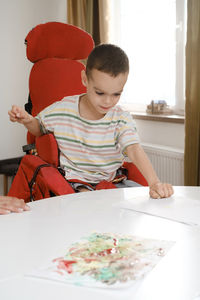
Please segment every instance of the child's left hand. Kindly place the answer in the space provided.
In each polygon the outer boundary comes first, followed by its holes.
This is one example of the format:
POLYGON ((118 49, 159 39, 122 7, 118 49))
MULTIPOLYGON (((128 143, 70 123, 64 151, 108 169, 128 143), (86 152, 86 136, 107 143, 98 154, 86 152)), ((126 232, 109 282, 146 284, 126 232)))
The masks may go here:
POLYGON ((149 189, 150 189, 149 191, 150 197, 157 199, 162 198, 167 198, 171 196, 174 193, 172 185, 167 183, 156 182, 156 183, 150 186, 149 189))

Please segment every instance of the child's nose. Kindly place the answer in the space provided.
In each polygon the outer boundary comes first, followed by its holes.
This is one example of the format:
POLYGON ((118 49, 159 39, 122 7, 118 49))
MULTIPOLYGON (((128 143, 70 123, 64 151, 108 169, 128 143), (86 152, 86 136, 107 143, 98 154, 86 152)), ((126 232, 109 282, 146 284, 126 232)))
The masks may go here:
POLYGON ((105 100, 105 104, 107 104, 107 105, 111 103, 112 103, 112 96, 106 96, 104 100, 105 100))

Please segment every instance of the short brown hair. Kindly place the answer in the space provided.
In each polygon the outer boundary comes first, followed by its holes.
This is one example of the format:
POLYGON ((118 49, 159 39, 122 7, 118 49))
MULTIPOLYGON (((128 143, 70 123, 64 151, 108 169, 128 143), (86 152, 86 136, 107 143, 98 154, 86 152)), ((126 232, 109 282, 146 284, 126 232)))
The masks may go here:
POLYGON ((115 45, 111 44, 102 44, 95 47, 90 54, 87 61, 86 68, 86 74, 89 79, 92 69, 94 69, 107 73, 114 77, 115 77, 121 73, 125 73, 129 71, 129 60, 125 52, 119 47, 115 45))

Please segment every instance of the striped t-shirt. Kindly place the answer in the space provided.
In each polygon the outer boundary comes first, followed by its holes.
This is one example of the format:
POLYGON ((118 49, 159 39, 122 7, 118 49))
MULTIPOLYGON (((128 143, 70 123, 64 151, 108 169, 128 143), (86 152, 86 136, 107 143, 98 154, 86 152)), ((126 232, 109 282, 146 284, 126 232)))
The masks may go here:
POLYGON ((79 99, 81 95, 66 97, 63 100, 56 102, 48 107, 38 114, 37 118, 42 126, 47 130, 53 133, 57 141, 60 152, 60 165, 66 171, 65 176, 67 180, 76 179, 95 184, 103 180, 111 181, 115 177, 117 169, 123 164, 125 157, 124 151, 127 146, 139 142, 135 124, 130 114, 124 111, 118 106, 113 107, 104 117, 98 120, 88 120, 81 117, 79 113, 79 99))

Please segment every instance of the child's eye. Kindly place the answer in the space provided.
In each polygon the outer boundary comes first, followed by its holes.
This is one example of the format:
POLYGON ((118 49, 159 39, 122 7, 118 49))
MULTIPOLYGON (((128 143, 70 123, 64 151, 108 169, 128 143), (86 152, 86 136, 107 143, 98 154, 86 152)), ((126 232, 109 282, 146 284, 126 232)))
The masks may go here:
POLYGON ((116 97, 118 97, 122 94, 118 93, 115 93, 114 96, 116 97))
POLYGON ((99 92, 96 91, 96 94, 100 96, 104 94, 105 93, 99 92))

